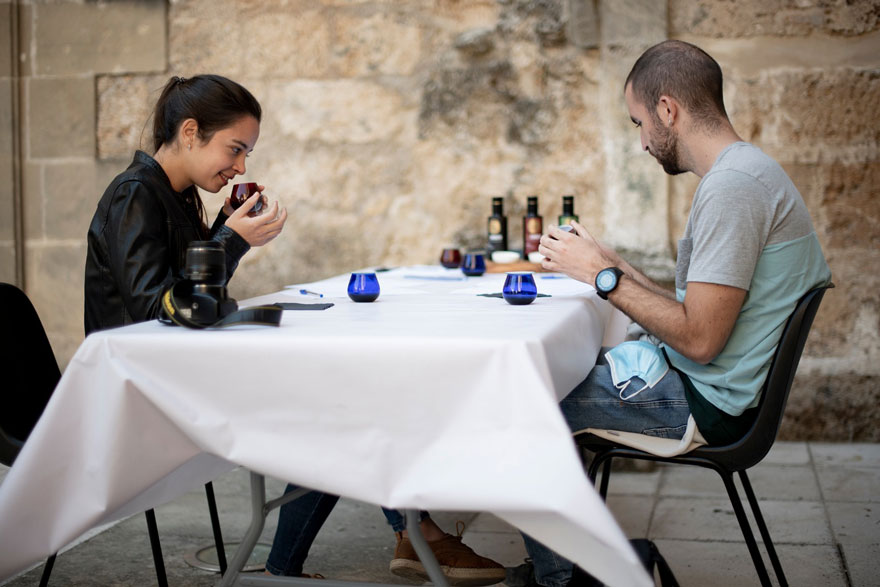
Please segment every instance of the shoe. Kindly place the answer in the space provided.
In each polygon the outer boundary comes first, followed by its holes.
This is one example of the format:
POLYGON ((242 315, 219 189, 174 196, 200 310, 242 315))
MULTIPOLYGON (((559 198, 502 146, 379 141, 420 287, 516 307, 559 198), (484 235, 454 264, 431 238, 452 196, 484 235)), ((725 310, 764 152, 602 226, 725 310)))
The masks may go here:
MULTIPOLYGON (((479 555, 462 543, 461 531, 457 536, 446 534, 443 538, 427 543, 436 558, 443 574, 451 586, 469 587, 491 585, 505 580, 505 568, 497 562, 479 555)), ((412 580, 426 581, 430 580, 409 539, 397 532, 397 543, 393 559, 390 564, 390 570, 393 574, 412 580)))

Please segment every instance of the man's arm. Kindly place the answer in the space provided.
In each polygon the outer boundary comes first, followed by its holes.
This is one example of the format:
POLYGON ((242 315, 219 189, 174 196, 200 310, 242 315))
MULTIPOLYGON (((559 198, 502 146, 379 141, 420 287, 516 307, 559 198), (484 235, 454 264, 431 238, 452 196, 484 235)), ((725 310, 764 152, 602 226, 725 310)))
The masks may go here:
POLYGON ((604 248, 581 225, 575 225, 578 235, 567 233, 554 228, 542 239, 539 251, 547 257, 542 264, 547 269, 561 272, 586 283, 593 284, 597 273, 606 267, 617 266, 626 272, 615 291, 609 295, 609 300, 640 325, 687 358, 703 364, 707 363, 720 353, 729 338, 747 292, 739 288, 711 283, 693 282, 689 283, 684 302, 679 302, 668 292, 626 263, 614 252, 604 248))

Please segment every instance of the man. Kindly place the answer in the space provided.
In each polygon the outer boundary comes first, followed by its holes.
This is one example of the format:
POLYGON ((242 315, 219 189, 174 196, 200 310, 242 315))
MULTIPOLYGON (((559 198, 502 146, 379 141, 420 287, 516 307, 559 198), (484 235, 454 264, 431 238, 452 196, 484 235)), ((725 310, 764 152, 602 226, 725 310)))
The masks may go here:
MULTIPOLYGON (((719 65, 699 47, 679 41, 665 41, 647 50, 636 62, 623 87, 631 119, 640 130, 642 145, 670 175, 689 171, 702 178, 695 194, 684 236, 678 243, 675 292, 667 291, 628 264, 615 252, 599 244, 583 226, 573 222, 574 234, 554 228, 541 239, 540 252, 546 256, 542 267, 596 285, 597 291, 651 335, 650 342, 628 342, 611 349, 582 382, 560 404, 573 432, 591 427, 629 431, 669 438, 682 438, 691 414, 708 444, 727 444, 740 438, 752 423, 760 391, 785 322, 803 293, 830 280, 830 274, 802 197, 780 166, 758 148, 742 141, 727 118, 722 95, 722 74, 719 65)), ((571 577, 572 564, 527 537, 525 543, 534 561, 537 582, 546 587, 562 587, 571 577)))

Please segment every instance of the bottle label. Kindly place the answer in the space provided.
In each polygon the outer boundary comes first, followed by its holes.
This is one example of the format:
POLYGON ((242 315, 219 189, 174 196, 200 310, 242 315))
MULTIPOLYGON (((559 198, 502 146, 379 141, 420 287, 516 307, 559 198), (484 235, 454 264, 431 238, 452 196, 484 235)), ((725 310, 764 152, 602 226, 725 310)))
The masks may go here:
POLYGON ((495 218, 490 218, 488 222, 488 231, 490 235, 499 235, 500 239, 500 235, 502 228, 500 220, 495 218))

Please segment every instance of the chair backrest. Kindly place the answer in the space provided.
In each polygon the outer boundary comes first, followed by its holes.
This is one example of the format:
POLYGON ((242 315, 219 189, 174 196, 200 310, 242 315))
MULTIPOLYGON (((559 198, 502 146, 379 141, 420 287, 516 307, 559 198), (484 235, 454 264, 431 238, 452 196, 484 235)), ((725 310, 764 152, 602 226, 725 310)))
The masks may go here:
POLYGON ((0 463, 11 465, 43 411, 60 378, 60 370, 41 321, 27 296, 16 286, 0 282, 0 306, 4 313, 3 342, 4 352, 0 354, 0 372, 3 378, 2 392, 0 392, 0 463))
POLYGON ((721 447, 705 447, 694 451, 706 455, 712 454, 712 459, 723 463, 731 470, 741 470, 749 468, 762 460, 772 447, 781 424, 786 403, 805 343, 815 316, 826 290, 834 287, 833 283, 812 289, 800 299, 786 324, 779 342, 764 385, 756 419, 750 430, 736 443, 721 447))

